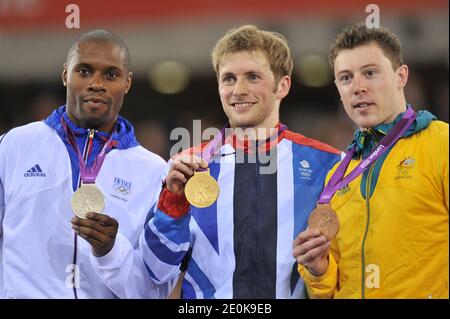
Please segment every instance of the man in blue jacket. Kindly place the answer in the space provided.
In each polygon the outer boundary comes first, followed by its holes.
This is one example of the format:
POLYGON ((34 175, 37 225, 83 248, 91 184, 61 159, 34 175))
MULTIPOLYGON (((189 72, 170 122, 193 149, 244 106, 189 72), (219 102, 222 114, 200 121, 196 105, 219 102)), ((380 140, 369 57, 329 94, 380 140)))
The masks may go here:
POLYGON ((155 194, 155 202, 160 189, 165 163, 161 158, 140 146, 135 137, 132 125, 119 115, 124 97, 131 87, 132 79, 128 49, 119 37, 107 31, 97 30, 82 35, 69 51, 62 75, 63 82, 67 89, 67 104, 56 109, 46 120, 15 128, 0 137, 0 298, 89 298, 142 297, 155 298, 167 296, 172 283, 164 285, 149 284, 149 279, 137 247, 139 235, 143 227, 147 213, 153 204, 148 194, 155 194), (95 188, 98 197, 89 200, 104 204, 104 209, 86 212, 75 218, 71 203, 75 192, 83 187, 95 188))

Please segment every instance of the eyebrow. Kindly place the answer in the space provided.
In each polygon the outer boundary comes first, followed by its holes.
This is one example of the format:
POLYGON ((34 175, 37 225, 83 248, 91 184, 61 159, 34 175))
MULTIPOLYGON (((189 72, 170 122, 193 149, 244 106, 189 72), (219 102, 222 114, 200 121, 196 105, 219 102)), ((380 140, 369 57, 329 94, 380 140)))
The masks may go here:
MULTIPOLYGON (((360 69, 364 69, 370 67, 378 66, 378 65, 374 63, 369 63, 371 64, 366 64, 361 67, 360 68, 360 69)), ((349 70, 343 70, 337 73, 337 75, 339 75, 343 73, 347 73, 352 71, 349 70)))
MULTIPOLYGON (((261 72, 255 70, 251 70, 246 72, 245 71, 244 75, 257 74, 261 74, 261 72)), ((236 74, 232 72, 226 72, 222 74, 221 77, 228 76, 236 76, 236 74)))
MULTIPOLYGON (((76 64, 74 67, 74 69, 80 68, 82 67, 90 69, 94 69, 94 68, 91 64, 84 62, 83 62, 76 64)), ((120 68, 116 66, 108 66, 104 69, 107 71, 114 70, 112 71, 122 72, 120 68)))
POLYGON ((226 72, 220 75, 221 78, 228 76, 235 76, 235 74, 231 72, 226 72))
POLYGON ((87 68, 88 68, 92 69, 92 65, 91 65, 87 63, 82 62, 77 64, 74 67, 74 69, 82 67, 87 68))

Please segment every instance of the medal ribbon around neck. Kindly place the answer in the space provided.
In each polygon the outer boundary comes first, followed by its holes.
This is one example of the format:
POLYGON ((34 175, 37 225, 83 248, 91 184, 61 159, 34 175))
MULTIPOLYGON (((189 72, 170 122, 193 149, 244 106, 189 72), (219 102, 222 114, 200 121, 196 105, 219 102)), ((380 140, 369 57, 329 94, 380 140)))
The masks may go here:
MULTIPOLYGON (((185 186, 185 194, 186 198, 190 204, 199 208, 204 208, 210 206, 215 203, 220 193, 220 189, 218 183, 214 178, 210 176, 209 169, 205 169, 199 168, 188 181, 185 186)), ((200 155, 202 159, 209 163, 223 144, 225 139, 225 130, 231 126, 228 124, 223 127, 210 143, 204 148, 200 155)), ((278 130, 278 136, 286 129, 285 125, 281 124, 278 130)))
POLYGON ((403 134, 413 122, 415 118, 415 113, 409 105, 400 121, 396 124, 386 136, 381 139, 381 140, 372 152, 367 158, 362 160, 360 164, 344 178, 343 177, 348 166, 356 150, 356 145, 349 150, 324 189, 319 198, 318 204, 328 204, 335 193, 340 189, 345 186, 365 171, 367 170, 370 165, 374 162, 402 137, 403 134))
POLYGON ((80 177, 83 184, 94 184, 95 180, 98 175, 107 153, 112 149, 114 141, 112 139, 113 134, 112 133, 108 140, 104 145, 101 151, 94 161, 92 167, 87 167, 84 161, 80 150, 77 144, 76 139, 74 134, 63 118, 62 117, 61 123, 67 135, 70 144, 76 152, 79 162, 80 173, 80 177))

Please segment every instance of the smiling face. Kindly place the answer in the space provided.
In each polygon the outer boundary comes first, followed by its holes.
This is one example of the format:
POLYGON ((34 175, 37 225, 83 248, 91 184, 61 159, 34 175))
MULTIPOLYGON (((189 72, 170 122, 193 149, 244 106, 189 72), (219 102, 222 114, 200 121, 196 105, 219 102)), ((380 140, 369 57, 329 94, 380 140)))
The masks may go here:
POLYGON ((79 43, 73 54, 65 65, 62 76, 64 85, 67 86, 67 100, 66 111, 70 119, 79 126, 86 128, 91 128, 100 130, 110 132, 114 126, 123 103, 124 96, 128 91, 131 85, 132 75, 124 61, 124 53, 122 49, 113 43, 93 41, 79 43))
POLYGON ((283 76, 278 83, 277 83, 267 58, 261 51, 238 51, 240 52, 230 53, 224 57, 219 67, 218 78, 219 93, 223 108, 230 122, 231 128, 272 128, 276 126, 279 120, 279 108, 281 100, 288 94, 291 82, 289 76, 283 76))
POLYGON ((334 62, 335 83, 338 89, 343 104, 347 114, 360 128, 369 128, 384 123, 388 123, 393 121, 395 117, 406 109, 406 104, 403 89, 407 82, 408 76, 408 69, 406 65, 401 65, 395 71, 391 62, 378 45, 372 42, 368 44, 355 47, 351 49, 344 49, 339 52, 334 62))

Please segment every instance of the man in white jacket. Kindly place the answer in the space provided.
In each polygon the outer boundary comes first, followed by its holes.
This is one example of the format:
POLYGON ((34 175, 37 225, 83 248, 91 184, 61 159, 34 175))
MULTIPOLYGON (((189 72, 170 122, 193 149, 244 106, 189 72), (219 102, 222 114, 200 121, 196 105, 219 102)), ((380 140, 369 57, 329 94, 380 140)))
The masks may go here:
POLYGON ((119 115, 124 97, 130 89, 132 78, 128 49, 119 37, 107 31, 97 30, 83 34, 70 50, 62 74, 63 82, 67 89, 67 104, 59 107, 45 120, 15 128, 0 137, 0 298, 165 298, 169 293, 173 283, 159 286, 150 281, 137 247, 139 237, 150 209, 158 197, 165 168, 164 160, 140 146, 135 137, 132 125, 119 115), (103 211, 89 212, 85 218, 74 217, 70 202, 74 193, 85 184, 90 184, 103 194, 105 206, 103 211))

